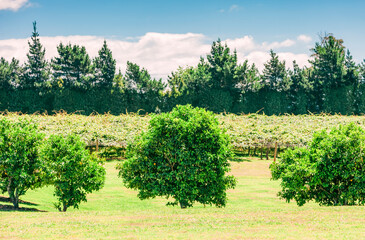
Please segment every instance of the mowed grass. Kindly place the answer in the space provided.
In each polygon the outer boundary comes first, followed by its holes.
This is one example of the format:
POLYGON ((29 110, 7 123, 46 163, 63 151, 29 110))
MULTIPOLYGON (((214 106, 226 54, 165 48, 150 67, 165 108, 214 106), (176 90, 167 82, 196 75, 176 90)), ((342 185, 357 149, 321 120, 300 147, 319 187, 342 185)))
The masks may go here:
POLYGON ((280 189, 279 182, 270 180, 269 165, 271 161, 243 158, 241 162, 232 162, 232 172, 238 179, 237 188, 228 192, 229 201, 225 208, 217 208, 213 206, 204 206, 197 204, 192 208, 182 209, 165 205, 168 200, 161 198, 141 201, 136 197, 137 193, 124 187, 121 180, 117 177, 116 162, 106 162, 107 175, 105 187, 101 191, 88 195, 88 202, 81 204, 78 210, 70 209, 65 213, 57 212, 53 206, 54 199, 52 195, 53 189, 49 187, 27 192, 21 199, 29 203, 21 204, 21 207, 40 210, 46 212, 22 211, 4 211, 6 202, 0 202, 1 209, 0 214, 0 239, 365 239, 365 207, 354 206, 338 207, 321 207, 314 203, 309 203, 302 207, 298 207, 295 203, 287 203, 275 196, 280 189))

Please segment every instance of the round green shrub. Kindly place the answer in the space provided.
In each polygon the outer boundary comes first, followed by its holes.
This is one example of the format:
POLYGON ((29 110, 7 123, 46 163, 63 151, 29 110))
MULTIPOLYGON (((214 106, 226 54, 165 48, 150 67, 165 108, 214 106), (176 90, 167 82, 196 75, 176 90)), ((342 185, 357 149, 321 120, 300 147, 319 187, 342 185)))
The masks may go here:
POLYGON ((294 199, 299 206, 304 205, 307 201, 313 200, 321 205, 364 205, 365 201, 365 164, 364 160, 365 156, 365 134, 362 128, 352 123, 351 124, 334 128, 328 133, 324 130, 314 134, 313 139, 308 148, 300 148, 293 150, 287 150, 283 155, 280 161, 271 165, 272 178, 275 180, 281 179, 281 185, 282 189, 279 193, 279 196, 289 201, 294 199))
POLYGON ((91 155, 86 148, 86 144, 76 135, 68 135, 64 137, 59 135, 51 135, 43 146, 41 150, 42 157, 48 165, 48 169, 52 172, 49 181, 50 184, 54 185, 55 189, 54 195, 57 197, 58 201, 54 206, 60 211, 66 211, 70 207, 78 208, 79 204, 87 201, 86 195, 103 187, 105 180, 105 170, 102 164, 102 160, 98 159, 95 155, 91 155))
POLYGON ((19 207, 19 197, 25 194, 27 190, 37 188, 43 186, 46 182, 48 172, 45 164, 39 156, 39 147, 44 136, 38 132, 37 125, 24 119, 21 119, 17 122, 13 122, 4 118, 0 120, 0 189, 3 193, 8 192, 11 201, 16 209, 19 207))
POLYGON ((200 108, 194 108, 188 105, 175 107, 172 112, 155 115, 151 118, 148 130, 140 135, 133 143, 128 145, 126 153, 127 160, 118 166, 119 174, 127 188, 139 190, 138 196, 141 200, 161 196, 175 199, 167 205, 175 205, 180 204, 181 208, 191 207, 195 201, 204 204, 213 204, 219 207, 225 206, 227 201, 226 190, 235 186, 235 180, 233 176, 224 176, 231 169, 228 160, 232 155, 229 138, 219 126, 219 122, 212 113, 200 108))

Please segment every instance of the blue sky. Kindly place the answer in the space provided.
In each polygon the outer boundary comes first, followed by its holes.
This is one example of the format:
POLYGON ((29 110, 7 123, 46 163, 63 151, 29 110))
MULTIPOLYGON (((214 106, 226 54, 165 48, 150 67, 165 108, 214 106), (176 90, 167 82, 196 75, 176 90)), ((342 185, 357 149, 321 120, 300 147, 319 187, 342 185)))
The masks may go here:
MULTIPOLYGON (((326 32, 333 33, 336 37, 344 39, 345 46, 349 48, 357 63, 365 59, 365 12, 365 1, 307 0, 308 1, 260 0, 255 1, 205 0, 164 1, 160 0, 108 1, 66 0, 60 1, 28 0, 0 0, 0 55, 8 58, 12 55, 22 60, 26 53, 25 45, 20 43, 30 36, 32 29, 32 22, 36 20, 38 25, 38 30, 41 36, 45 37, 45 46, 51 48, 62 40, 89 46, 90 56, 97 53, 97 46, 93 47, 89 38, 94 37, 95 45, 99 40, 106 39, 111 42, 113 53, 120 58, 119 65, 122 69, 127 57, 137 62, 139 61, 156 76, 164 76, 176 67, 178 63, 184 65, 183 59, 187 60, 186 64, 190 65, 195 62, 192 59, 209 51, 209 45, 219 37, 224 41, 232 44, 232 48, 237 48, 241 57, 262 64, 267 57, 263 52, 268 52, 269 47, 281 54, 282 58, 290 62, 294 57, 298 57, 303 66, 310 53, 309 49, 318 39, 318 34, 326 32), (174 56, 175 62, 168 70, 165 65, 168 59, 159 65, 166 70, 158 71, 158 66, 153 66, 146 60, 141 59, 143 55, 152 58, 149 54, 158 55, 159 48, 164 46, 164 41, 173 46, 175 40, 177 48, 189 47, 189 44, 181 44, 185 41, 192 41, 192 46, 197 50, 197 55, 182 56, 182 50, 175 55, 171 52, 162 54, 161 58, 174 56), (128 52, 124 57, 120 45, 128 45, 137 52, 140 58, 128 52), (17 39, 19 47, 10 45, 9 39, 17 39), (250 49, 242 44, 254 44, 250 49), (181 61, 177 61, 178 55, 183 57, 181 61), (139 42, 139 46, 131 44, 139 42), (90 37, 84 40, 83 36, 90 37)), ((47 49, 49 58, 56 54, 55 49, 47 49)))

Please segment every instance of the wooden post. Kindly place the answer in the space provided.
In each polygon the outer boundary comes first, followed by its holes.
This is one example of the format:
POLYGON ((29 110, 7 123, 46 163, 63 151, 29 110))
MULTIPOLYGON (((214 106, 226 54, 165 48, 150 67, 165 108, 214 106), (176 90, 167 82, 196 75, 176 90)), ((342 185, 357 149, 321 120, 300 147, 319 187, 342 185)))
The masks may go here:
POLYGON ((96 148, 95 149, 97 153, 99 149, 99 142, 97 138, 96 140, 96 148))
POLYGON ((274 164, 276 162, 277 152, 278 144, 276 141, 275 145, 274 158, 274 164))

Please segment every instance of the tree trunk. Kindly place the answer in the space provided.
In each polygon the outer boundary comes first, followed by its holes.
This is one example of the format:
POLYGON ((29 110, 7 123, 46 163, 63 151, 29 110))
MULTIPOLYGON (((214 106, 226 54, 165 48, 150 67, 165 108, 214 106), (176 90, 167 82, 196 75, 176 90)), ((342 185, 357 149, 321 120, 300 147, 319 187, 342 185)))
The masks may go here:
POLYGON ((12 186, 12 178, 10 178, 9 181, 7 188, 7 191, 15 209, 18 209, 19 207, 19 202, 18 189, 14 190, 16 191, 13 190, 11 184, 12 186))
POLYGON ((65 212, 67 211, 67 204, 65 203, 63 203, 63 207, 62 211, 65 212))
POLYGON ((186 201, 182 200, 179 201, 179 202, 181 209, 185 209, 187 206, 186 201))
POLYGON ((277 152, 278 147, 278 143, 276 141, 275 145, 274 156, 274 164, 276 162, 277 152))

